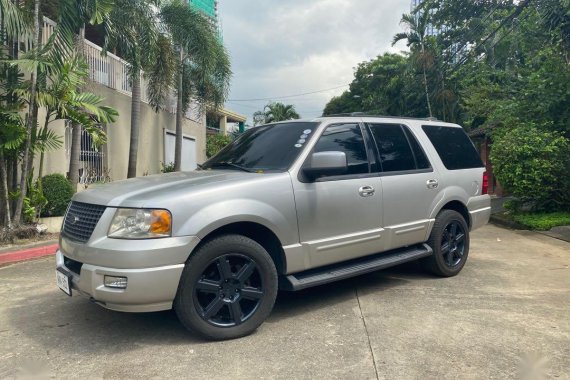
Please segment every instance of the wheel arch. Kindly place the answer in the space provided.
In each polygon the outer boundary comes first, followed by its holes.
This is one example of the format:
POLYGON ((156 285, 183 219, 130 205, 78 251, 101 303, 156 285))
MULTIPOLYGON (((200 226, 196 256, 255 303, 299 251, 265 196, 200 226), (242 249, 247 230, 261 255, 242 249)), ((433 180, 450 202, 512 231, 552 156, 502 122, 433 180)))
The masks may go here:
POLYGON ((196 250, 202 245, 218 236, 230 234, 235 234, 244 236, 253 240, 259 244, 268 252, 274 263, 277 270, 278 274, 286 274, 286 259, 282 244, 276 234, 269 228, 259 223, 248 221, 243 221, 241 222, 233 222, 219 227, 207 233, 195 249, 196 250))
POLYGON ((465 204, 462 202, 458 200, 451 200, 446 203, 438 210, 436 216, 440 212, 445 209, 449 210, 453 210, 461 214, 465 220, 467 224, 469 229, 471 229, 471 225, 472 223, 470 214, 465 204))

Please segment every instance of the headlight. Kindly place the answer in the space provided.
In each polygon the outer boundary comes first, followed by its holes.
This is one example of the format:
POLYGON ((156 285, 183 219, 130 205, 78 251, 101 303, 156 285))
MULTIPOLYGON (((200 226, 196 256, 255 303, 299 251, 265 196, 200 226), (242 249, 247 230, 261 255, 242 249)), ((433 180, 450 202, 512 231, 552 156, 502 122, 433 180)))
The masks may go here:
POLYGON ((118 208, 115 214, 108 232, 108 237, 114 238, 139 239, 165 237, 171 236, 171 232, 172 218, 170 212, 166 210, 144 209, 130 209, 118 208))

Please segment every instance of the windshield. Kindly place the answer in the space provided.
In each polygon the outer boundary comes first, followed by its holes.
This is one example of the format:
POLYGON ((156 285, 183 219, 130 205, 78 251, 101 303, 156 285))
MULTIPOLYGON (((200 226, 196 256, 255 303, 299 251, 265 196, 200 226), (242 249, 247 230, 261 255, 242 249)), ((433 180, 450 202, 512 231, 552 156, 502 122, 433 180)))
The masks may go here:
POLYGON ((202 165, 202 169, 209 169, 218 168, 222 169, 243 170, 255 172, 276 171, 286 171, 297 157, 304 146, 314 134, 319 122, 291 122, 265 125, 249 129, 216 155, 202 165))

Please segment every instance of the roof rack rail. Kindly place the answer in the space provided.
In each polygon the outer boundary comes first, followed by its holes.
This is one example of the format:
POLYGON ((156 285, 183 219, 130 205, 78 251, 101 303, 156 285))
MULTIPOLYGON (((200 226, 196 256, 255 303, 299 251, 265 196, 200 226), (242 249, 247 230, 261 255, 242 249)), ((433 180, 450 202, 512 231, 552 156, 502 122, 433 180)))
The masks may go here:
POLYGON ((430 117, 422 118, 418 117, 398 116, 390 116, 384 115, 370 114, 366 112, 352 112, 350 113, 343 113, 326 115, 320 116, 323 117, 376 117, 380 118, 399 119, 425 120, 426 121, 441 121, 434 117, 430 117))

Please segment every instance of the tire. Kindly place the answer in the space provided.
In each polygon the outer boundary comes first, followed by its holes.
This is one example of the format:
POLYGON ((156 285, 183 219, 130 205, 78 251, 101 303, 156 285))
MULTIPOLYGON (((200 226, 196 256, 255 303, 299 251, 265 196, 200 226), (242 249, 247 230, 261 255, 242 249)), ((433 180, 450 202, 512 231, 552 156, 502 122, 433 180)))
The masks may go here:
POLYGON ((424 259, 424 263, 427 269, 436 275, 444 277, 451 277, 456 275, 461 271, 467 260, 469 251, 469 229, 465 220, 461 214, 453 210, 443 209, 437 216, 429 239, 427 243, 433 250, 433 255, 424 259))
POLYGON ((174 308, 181 323, 189 330, 207 339, 218 340, 234 339, 248 335, 257 329, 271 313, 277 295, 278 283, 277 272, 273 261, 265 249, 255 241, 240 235, 222 235, 207 242, 191 255, 185 265, 174 304, 174 308))

